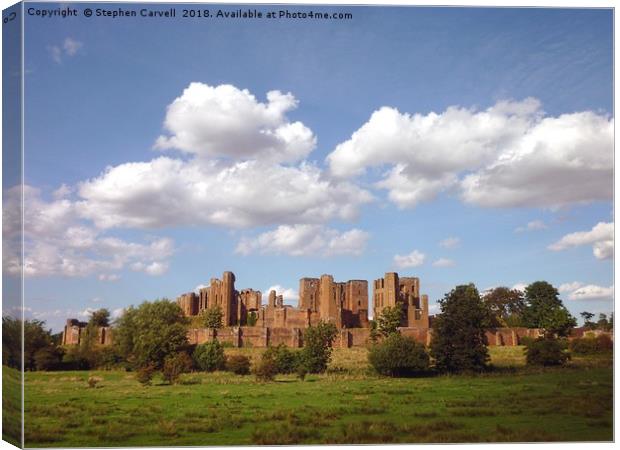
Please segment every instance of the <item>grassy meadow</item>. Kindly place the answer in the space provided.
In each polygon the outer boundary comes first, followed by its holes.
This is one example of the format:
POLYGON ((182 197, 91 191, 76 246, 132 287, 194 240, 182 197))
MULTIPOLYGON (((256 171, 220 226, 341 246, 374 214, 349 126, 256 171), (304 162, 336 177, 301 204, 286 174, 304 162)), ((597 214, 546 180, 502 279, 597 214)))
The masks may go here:
MULTIPOLYGON (((142 387, 130 371, 26 372, 25 425, 25 443, 27 447, 206 445, 222 445, 344 443, 592 441, 609 441, 613 439, 612 413, 613 383, 611 356, 573 359, 568 367, 539 369, 525 368, 522 347, 490 347, 492 362, 498 369, 488 374, 396 379, 373 376, 367 365, 365 348, 335 349, 328 373, 308 376, 302 382, 294 376, 279 376, 272 383, 257 383, 252 375, 240 376, 225 372, 185 374, 181 384, 169 386, 156 379, 153 386, 142 387), (100 377, 96 387, 88 387, 88 376, 100 377)), ((256 358, 261 349, 226 349, 227 353, 244 353, 256 358)))

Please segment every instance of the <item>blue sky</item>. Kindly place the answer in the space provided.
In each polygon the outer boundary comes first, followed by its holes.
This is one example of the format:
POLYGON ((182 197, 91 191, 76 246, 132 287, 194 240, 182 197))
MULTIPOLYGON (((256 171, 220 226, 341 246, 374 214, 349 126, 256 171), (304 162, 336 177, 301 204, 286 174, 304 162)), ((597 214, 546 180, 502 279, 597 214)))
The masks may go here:
POLYGON ((613 217, 612 14, 611 10, 339 7, 321 7, 321 11, 353 13, 353 20, 332 21, 180 19, 104 18, 26 19, 25 169, 32 220, 26 254, 31 263, 25 291, 26 307, 57 330, 66 318, 99 306, 115 310, 150 298, 177 297, 229 269, 237 273, 237 288, 280 286, 293 305, 299 278, 330 273, 338 280, 379 278, 386 270, 419 277, 433 304, 457 284, 473 282, 481 289, 547 280, 560 289, 566 306, 577 316, 581 311, 610 312, 613 308, 613 217))

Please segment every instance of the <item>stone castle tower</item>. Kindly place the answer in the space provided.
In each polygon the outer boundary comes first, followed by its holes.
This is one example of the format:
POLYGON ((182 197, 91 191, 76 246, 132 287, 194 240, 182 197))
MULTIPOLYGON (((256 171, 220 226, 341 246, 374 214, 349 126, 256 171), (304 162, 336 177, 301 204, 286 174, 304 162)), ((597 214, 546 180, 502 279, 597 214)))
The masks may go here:
POLYGON ((403 309, 403 313, 401 317, 401 326, 406 327, 429 328, 428 299, 427 295, 419 295, 420 287, 419 278, 415 277, 405 277, 399 278, 398 274, 394 272, 389 272, 382 278, 373 281, 373 287, 374 317, 377 318, 385 307, 392 307, 399 305, 403 309))

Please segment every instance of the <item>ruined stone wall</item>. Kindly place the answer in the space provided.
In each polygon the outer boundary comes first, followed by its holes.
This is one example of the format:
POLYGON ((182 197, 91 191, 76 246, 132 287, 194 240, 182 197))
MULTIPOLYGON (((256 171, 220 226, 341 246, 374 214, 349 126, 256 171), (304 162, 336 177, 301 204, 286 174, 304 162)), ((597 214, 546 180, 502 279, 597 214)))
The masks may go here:
POLYGON ((419 278, 415 277, 400 277, 399 282, 399 288, 402 299, 413 305, 420 310, 420 302, 419 304, 420 296, 420 285, 419 278))
POLYGON ((298 308, 303 309, 308 309, 314 312, 318 312, 319 308, 319 278, 301 278, 300 280, 299 295, 298 308))
POLYGON ((269 343, 269 328, 255 327, 239 327, 240 335, 239 339, 239 343, 240 347, 254 347, 258 348, 267 347, 269 343))
POLYGON ((344 296, 344 283, 335 283, 332 275, 322 275, 320 279, 319 290, 319 313, 322 320, 328 322, 334 323, 340 329, 342 325, 342 320, 341 313, 344 296))
POLYGON ((262 305, 262 294, 260 291, 256 291, 252 289, 244 289, 237 293, 238 300, 237 301, 237 322, 239 325, 243 325, 247 324, 249 314, 253 312, 258 316, 259 311, 262 305))
MULTIPOLYGON (((78 345, 81 343, 87 323, 78 321, 77 319, 68 319, 62 333, 61 341, 62 345, 78 345)), ((111 345, 113 342, 113 331, 111 327, 99 327, 97 331, 97 339, 95 343, 101 345, 111 345)))
POLYGON ((395 306, 400 297, 400 290, 398 273, 389 272, 382 278, 373 281, 373 301, 374 309, 373 307, 374 317, 378 317, 382 312, 383 308, 395 306))
POLYGON ((199 312, 199 297, 193 292, 183 294, 177 298, 176 302, 186 316, 196 316, 199 312))
POLYGON ((383 278, 378 279, 373 282, 374 317, 378 317, 382 312, 384 307, 394 307, 398 302, 403 310, 401 321, 401 326, 411 328, 429 328, 428 299, 426 295, 420 295, 420 285, 419 278, 415 277, 405 277, 399 278, 398 274, 393 272, 387 272, 383 278))
POLYGON ((262 308, 259 314, 259 321, 262 326, 269 328, 307 328, 311 323, 311 316, 312 314, 310 310, 303 310, 291 307, 287 305, 279 306, 271 306, 267 306, 262 308))
POLYGON ((413 338, 417 342, 427 345, 430 343, 430 328, 406 327, 400 327, 399 329, 402 335, 413 338))

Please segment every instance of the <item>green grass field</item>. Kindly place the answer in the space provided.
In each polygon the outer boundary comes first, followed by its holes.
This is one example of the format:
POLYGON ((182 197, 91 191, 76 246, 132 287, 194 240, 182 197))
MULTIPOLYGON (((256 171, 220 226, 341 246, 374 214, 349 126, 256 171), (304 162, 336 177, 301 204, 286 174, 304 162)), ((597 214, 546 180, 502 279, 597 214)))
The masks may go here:
MULTIPOLYGON (((223 372, 210 374, 198 373, 184 375, 184 384, 169 386, 156 380, 153 386, 142 387, 131 373, 118 371, 64 372, 32 372, 26 374, 25 431, 26 446, 37 447, 172 445, 278 444, 317 443, 560 441, 612 441, 612 365, 610 356, 572 361, 569 367, 550 369, 531 369, 524 367, 521 347, 491 348, 492 361, 499 369, 489 374, 400 379, 381 378, 371 374, 367 366, 365 349, 336 349, 328 374, 309 376, 302 382, 292 376, 280 376, 272 383, 258 384, 252 376, 239 376, 223 372), (88 387, 87 379, 91 374, 102 379, 95 388, 88 387)), ((226 349, 230 353, 241 352, 255 356, 261 351, 254 349, 226 349)))

